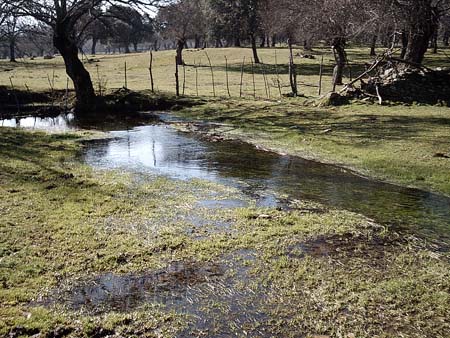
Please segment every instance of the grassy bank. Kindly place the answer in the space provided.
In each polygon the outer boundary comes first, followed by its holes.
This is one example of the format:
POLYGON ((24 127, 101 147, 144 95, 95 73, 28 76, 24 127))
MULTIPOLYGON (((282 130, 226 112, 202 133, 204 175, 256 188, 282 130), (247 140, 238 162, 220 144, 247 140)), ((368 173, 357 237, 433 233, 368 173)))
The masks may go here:
POLYGON ((407 237, 387 230, 358 215, 314 204, 293 202, 289 211, 254 207, 253 202, 234 189, 202 181, 177 181, 152 175, 144 177, 113 171, 99 171, 86 167, 77 160, 84 134, 47 134, 0 128, 0 222, 1 226, 0 291, 0 334, 16 337, 39 333, 43 336, 99 337, 109 335, 142 336, 213 335, 219 332, 240 336, 246 335, 261 336, 268 332, 276 335, 293 336, 298 333, 310 336, 322 334, 335 337, 412 336, 445 336, 450 330, 449 261, 447 255, 433 251, 412 235, 407 237), (156 301, 140 302, 124 312, 106 304, 101 310, 88 302, 78 309, 70 299, 71 291, 78 285, 95 285, 98 276, 108 273, 118 276, 158 275, 151 285, 156 289, 163 286, 176 291, 187 281, 167 269, 175 262, 188 266, 191 279, 189 296, 181 297, 193 302, 178 300, 175 307, 165 306, 156 301), (245 200, 250 206, 235 208, 212 208, 198 202, 223 199, 245 200), (198 316, 207 320, 199 324, 198 316), (65 297, 57 297, 63 289, 65 297))
POLYGON ((304 100, 290 99, 282 102, 222 99, 210 100, 208 104, 181 111, 181 115, 193 120, 209 121, 217 124, 210 132, 224 137, 237 138, 283 153, 287 153, 347 167, 369 176, 409 186, 450 194, 450 136, 450 109, 446 107, 406 105, 382 106, 357 102, 345 106, 330 108, 320 108, 307 105, 304 100))

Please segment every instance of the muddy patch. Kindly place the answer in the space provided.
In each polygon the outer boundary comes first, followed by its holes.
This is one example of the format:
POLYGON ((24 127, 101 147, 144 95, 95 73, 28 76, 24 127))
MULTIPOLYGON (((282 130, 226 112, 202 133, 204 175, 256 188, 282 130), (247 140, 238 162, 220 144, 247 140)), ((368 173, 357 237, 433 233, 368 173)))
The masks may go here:
POLYGON ((325 257, 338 260, 357 259, 364 259, 371 260, 372 264, 377 264, 381 262, 385 256, 386 249, 391 251, 406 241, 396 238, 384 238, 380 236, 375 236, 368 238, 362 235, 355 235, 349 234, 345 235, 321 236, 317 238, 287 247, 287 256, 293 258, 302 258, 306 256, 311 256, 317 258, 325 257))
POLYGON ((80 281, 62 289, 53 291, 51 295, 41 301, 39 305, 63 304, 74 310, 81 310, 96 314, 112 311, 126 312, 146 303, 174 305, 185 297, 186 292, 195 285, 212 282, 224 273, 224 268, 218 264, 212 263, 186 262, 175 262, 162 269, 140 275, 133 274, 121 275, 107 273, 88 280, 80 281))

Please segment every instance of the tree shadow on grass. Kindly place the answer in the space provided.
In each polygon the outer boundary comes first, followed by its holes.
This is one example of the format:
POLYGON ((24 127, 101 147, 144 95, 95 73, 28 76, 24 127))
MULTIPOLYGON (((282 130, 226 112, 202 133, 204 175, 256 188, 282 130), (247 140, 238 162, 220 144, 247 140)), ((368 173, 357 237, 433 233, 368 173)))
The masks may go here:
MULTIPOLYGON (((373 114, 355 115, 350 117, 346 116, 336 116, 330 111, 313 111, 289 112, 273 114, 261 112, 255 115, 255 108, 227 110, 226 115, 222 114, 213 120, 224 123, 228 123, 238 127, 250 128, 269 133, 278 132, 285 133, 288 129, 290 134, 294 132, 305 135, 321 135, 328 137, 347 137, 358 142, 387 140, 401 140, 416 136, 439 127, 450 127, 450 118, 438 117, 415 117, 407 115, 402 116, 386 115, 381 116, 373 114)), ((208 114, 213 117, 214 112, 208 114)))

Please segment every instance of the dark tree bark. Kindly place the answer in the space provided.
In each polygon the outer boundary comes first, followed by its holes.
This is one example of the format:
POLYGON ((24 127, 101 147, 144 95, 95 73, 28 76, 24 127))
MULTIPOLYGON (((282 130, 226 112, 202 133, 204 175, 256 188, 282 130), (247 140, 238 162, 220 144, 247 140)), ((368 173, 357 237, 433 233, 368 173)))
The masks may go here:
POLYGON ((127 44, 125 44, 124 48, 125 46, 125 53, 128 54, 130 53, 129 45, 127 44))
POLYGON ((92 40, 91 53, 92 55, 96 55, 96 47, 98 40, 96 37, 93 37, 92 40))
POLYGON ((200 37, 197 35, 195 35, 194 38, 194 48, 196 49, 200 48, 201 40, 200 42, 200 37))
POLYGON ((306 51, 311 51, 312 49, 312 47, 308 40, 304 40, 303 43, 303 49, 306 51))
POLYGON ((10 58, 10 62, 17 62, 16 60, 16 56, 15 49, 16 43, 14 38, 11 38, 9 42, 10 58))
POLYGON ((407 30, 402 30, 401 38, 401 42, 402 46, 401 51, 400 58, 404 59, 404 56, 405 58, 408 42, 408 35, 406 31, 407 30))
POLYGON ((432 51, 433 54, 437 54, 438 50, 438 31, 437 28, 433 34, 431 41, 431 45, 432 51))
POLYGON ((78 57, 78 47, 66 30, 63 23, 60 23, 56 25, 54 32, 53 41, 55 47, 60 53, 64 60, 67 75, 72 79, 74 86, 77 100, 75 109, 78 115, 86 115, 94 110, 96 105, 96 97, 90 75, 78 57))
POLYGON ((234 47, 241 47, 241 42, 239 37, 236 37, 234 40, 234 47))
POLYGON ((409 21, 408 34, 408 41, 404 57, 406 61, 418 64, 422 63, 430 41, 437 28, 438 20, 438 15, 436 9, 432 6, 431 1, 416 1, 411 11, 412 15, 409 21))
POLYGON ((273 35, 272 37, 272 41, 271 46, 274 47, 276 46, 276 35, 273 35))
POLYGON ((264 48, 266 45, 266 36, 264 35, 262 35, 261 38, 260 48, 264 48))
POLYGON ((372 38, 370 52, 370 56, 376 56, 376 47, 377 37, 378 39, 377 35, 374 35, 372 38))
POLYGON ((449 46, 450 34, 448 35, 444 35, 443 40, 443 45, 447 47, 449 46))
POLYGON ((135 42, 133 44, 134 53, 135 51, 137 54, 138 50, 138 44, 139 43, 135 42))
POLYGON ((177 40, 176 49, 176 64, 179 65, 183 65, 184 63, 182 53, 186 43, 185 39, 179 39, 177 40))
POLYGON ((252 49, 254 62, 255 64, 259 64, 260 62, 257 51, 256 39, 254 35, 252 35, 250 36, 252 49))
POLYGON ((333 84, 336 85, 342 85, 343 73, 345 66, 347 62, 345 50, 345 39, 340 37, 335 37, 333 41, 332 47, 336 63, 336 65, 334 69, 333 78, 333 84))

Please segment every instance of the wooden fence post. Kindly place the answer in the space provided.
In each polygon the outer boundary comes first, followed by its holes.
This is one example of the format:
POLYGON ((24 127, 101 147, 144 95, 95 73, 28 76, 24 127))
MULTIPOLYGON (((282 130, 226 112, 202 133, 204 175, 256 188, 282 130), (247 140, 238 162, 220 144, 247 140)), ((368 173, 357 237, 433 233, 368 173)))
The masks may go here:
POLYGON ((277 57, 277 53, 275 48, 275 67, 276 77, 277 85, 279 92, 280 98, 282 98, 281 84, 280 79, 278 68, 277 57))
POLYGON ((127 83, 127 64, 125 60, 124 65, 124 77, 125 83, 124 88, 128 89, 126 88, 128 88, 127 83))
POLYGON ((211 73, 212 81, 213 96, 215 97, 216 95, 215 89, 214 74, 211 61, 207 52, 205 50, 205 53, 209 63, 211 73))
POLYGON ((175 67, 176 65, 175 72, 176 89, 176 96, 178 97, 180 93, 179 92, 179 81, 178 66, 177 57, 175 57, 175 67))
POLYGON ((154 93, 154 82, 152 69, 153 61, 153 55, 151 49, 150 52, 149 69, 150 84, 151 86, 151 92, 154 93))
POLYGON ((255 100, 256 98, 256 87, 255 80, 254 65, 254 61, 252 58, 251 65, 252 76, 253 88, 253 94, 255 100))
POLYGON ((183 64, 183 82, 182 93, 183 97, 185 95, 186 79, 186 70, 184 62, 183 64))
POLYGON ((244 55, 243 61, 241 67, 240 85, 240 97, 242 97, 242 93, 243 79, 244 70, 245 62, 245 57, 244 55))
POLYGON ((324 57, 322 54, 321 60, 319 72, 319 81, 318 90, 318 94, 320 97, 322 90, 322 85, 323 69, 323 65, 324 57))
POLYGON ((231 96, 229 85, 228 67, 228 63, 227 58, 228 57, 224 56, 225 58, 226 74, 226 83, 227 91, 230 98, 231 96))

